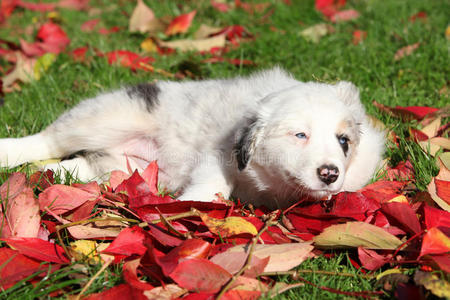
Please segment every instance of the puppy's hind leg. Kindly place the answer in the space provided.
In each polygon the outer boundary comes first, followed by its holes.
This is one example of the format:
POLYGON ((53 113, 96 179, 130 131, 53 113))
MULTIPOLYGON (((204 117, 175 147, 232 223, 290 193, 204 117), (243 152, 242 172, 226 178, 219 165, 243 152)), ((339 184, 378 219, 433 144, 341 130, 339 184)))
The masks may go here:
POLYGON ((10 138, 0 139, 0 167, 14 167, 24 163, 36 160, 42 160, 57 157, 59 157, 59 153, 55 153, 56 147, 54 147, 54 143, 50 137, 42 132, 37 134, 21 138, 10 138))

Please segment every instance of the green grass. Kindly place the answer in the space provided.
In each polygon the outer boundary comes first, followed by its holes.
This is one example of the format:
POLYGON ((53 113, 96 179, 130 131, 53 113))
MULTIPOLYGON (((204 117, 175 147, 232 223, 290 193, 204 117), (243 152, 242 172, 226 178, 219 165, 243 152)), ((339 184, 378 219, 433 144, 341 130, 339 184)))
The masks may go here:
MULTIPOLYGON (((423 153, 418 146, 405 140, 408 125, 396 119, 380 114, 371 104, 372 100, 391 106, 423 105, 441 107, 449 102, 448 96, 439 92, 447 84, 450 71, 448 60, 448 41, 445 37, 450 2, 443 0, 426 1, 372 0, 349 1, 348 7, 356 8, 362 15, 358 20, 333 25, 335 32, 322 38, 317 44, 305 41, 299 33, 309 26, 324 22, 323 17, 315 10, 313 1, 292 0, 292 6, 287 6, 281 1, 272 0, 274 11, 273 15, 265 19, 259 14, 250 15, 241 9, 225 13, 217 12, 208 5, 209 1, 146 1, 158 16, 175 15, 197 9, 197 15, 187 37, 202 23, 219 27, 235 24, 243 25, 255 36, 255 40, 243 44, 227 53, 227 57, 253 60, 257 66, 234 66, 227 64, 201 64, 203 57, 196 53, 179 53, 167 56, 152 55, 156 59, 154 66, 174 73, 183 65, 192 64, 203 79, 244 75, 256 70, 279 65, 293 73, 298 80, 333 82, 340 80, 352 80, 361 90, 361 97, 369 113, 379 118, 400 136, 400 149, 389 149, 386 154, 393 164, 410 158, 415 168, 418 189, 424 189, 437 170, 432 159, 423 153), (420 41, 420 47, 412 54, 398 61, 393 61, 394 54, 400 48, 420 41), (356 29, 365 30, 368 34, 367 39, 360 45, 352 45, 352 32, 356 29), (409 17, 420 11, 425 11, 429 17, 424 21, 409 22, 409 17), (270 26, 276 27, 280 31, 271 31, 270 26)), ((79 27, 84 21, 94 18, 101 18, 100 27, 119 26, 126 29, 129 17, 120 12, 132 13, 134 1, 120 1, 92 0, 90 4, 103 10, 100 15, 92 17, 86 13, 59 9, 61 25, 71 39, 70 49, 88 45, 94 58, 88 63, 76 63, 66 54, 61 54, 39 81, 21 85, 21 91, 4 95, 5 104, 0 109, 0 137, 18 137, 38 132, 47 126, 60 114, 84 98, 127 84, 167 78, 157 74, 141 71, 134 73, 127 69, 108 65, 104 58, 95 57, 95 49, 105 52, 120 49, 142 52, 139 47, 146 34, 131 34, 125 29, 109 36, 82 32, 79 27)), ((11 291, 0 293, 0 297, 23 299, 32 299, 34 294, 46 299, 54 286, 74 283, 74 292, 80 291, 79 285, 85 283, 84 279, 72 279, 70 268, 65 268, 47 276, 47 280, 35 287, 21 284, 11 291)), ((17 32, 36 21, 44 21, 47 14, 18 9, 0 30, 0 38, 16 42, 21 38, 31 41, 24 33, 17 32)), ((303 275, 306 279, 316 284, 349 291, 368 290, 373 289, 373 282, 365 279, 318 275, 303 275)), ((357 270, 350 265, 345 253, 331 259, 321 258, 310 260, 301 265, 300 269, 336 270, 358 274, 357 270)), ((281 295, 278 299, 340 299, 344 297, 306 285, 281 295)), ((110 287, 121 278, 110 273, 107 281, 102 274, 88 292, 102 291, 104 280, 110 287)), ((97 267, 89 267, 89 275, 95 274, 97 267)), ((7 68, 7 63, 0 58, 0 66, 7 68)))

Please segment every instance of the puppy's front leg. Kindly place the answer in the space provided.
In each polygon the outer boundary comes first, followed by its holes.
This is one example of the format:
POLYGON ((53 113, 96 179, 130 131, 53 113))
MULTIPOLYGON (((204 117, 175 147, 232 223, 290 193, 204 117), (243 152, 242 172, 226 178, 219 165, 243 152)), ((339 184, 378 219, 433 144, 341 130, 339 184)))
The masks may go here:
POLYGON ((222 193, 226 200, 231 194, 233 186, 232 182, 226 176, 223 166, 215 159, 207 159, 206 161, 196 167, 191 175, 191 182, 184 190, 183 194, 178 198, 181 200, 207 201, 211 201, 217 198, 216 193, 222 193))

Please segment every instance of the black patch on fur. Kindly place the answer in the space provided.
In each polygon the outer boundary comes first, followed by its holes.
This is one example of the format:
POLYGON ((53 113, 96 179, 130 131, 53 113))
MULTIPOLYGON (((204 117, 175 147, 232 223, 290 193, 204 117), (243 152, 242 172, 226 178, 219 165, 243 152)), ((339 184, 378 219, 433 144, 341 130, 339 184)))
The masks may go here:
POLYGON ((148 111, 151 112, 155 106, 159 104, 158 94, 160 93, 160 89, 156 84, 150 83, 143 83, 132 86, 127 89, 127 93, 130 98, 134 96, 137 96, 145 101, 145 104, 148 111))
POLYGON ((257 117, 250 119, 250 124, 242 130, 241 134, 237 142, 234 147, 236 157, 238 165, 238 169, 241 171, 246 168, 251 156, 251 152, 253 151, 252 146, 253 148, 255 140, 254 133, 254 128, 257 121, 257 117))
POLYGON ((83 157, 87 159, 89 161, 94 161, 99 158, 103 157, 107 155, 106 153, 99 151, 95 151, 81 150, 61 158, 61 160, 68 160, 73 159, 79 157, 83 157))
POLYGON ((345 156, 347 156, 348 151, 349 147, 348 142, 343 144, 339 142, 340 138, 345 137, 346 139, 346 136, 344 135, 339 135, 337 136, 338 142, 340 145, 343 151, 345 156))

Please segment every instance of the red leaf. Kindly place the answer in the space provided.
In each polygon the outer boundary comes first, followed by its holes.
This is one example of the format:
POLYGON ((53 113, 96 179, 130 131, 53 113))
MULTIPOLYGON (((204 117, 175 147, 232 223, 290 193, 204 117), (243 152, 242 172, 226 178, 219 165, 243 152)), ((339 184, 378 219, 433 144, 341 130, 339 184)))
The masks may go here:
POLYGON ((394 60, 399 60, 406 56, 408 56, 412 54, 420 45, 420 42, 418 42, 401 48, 398 50, 397 51, 394 56, 394 60))
POLYGON ((366 249, 362 247, 358 247, 358 255, 360 260, 363 267, 369 270, 376 270, 383 266, 385 264, 390 260, 390 256, 384 256, 379 254, 375 251, 374 250, 366 249))
POLYGON ((388 216, 390 220, 395 220, 400 228, 413 234, 419 233, 421 231, 421 227, 415 212, 408 203, 393 202, 388 203, 384 203, 381 208, 384 214, 388 216))
POLYGON ((450 273, 450 257, 447 252, 446 254, 430 255, 429 256, 437 265, 440 269, 447 273, 450 273))
POLYGON ((225 293, 221 299, 226 300, 254 300, 259 299, 261 295, 261 291, 256 291, 246 290, 236 289, 234 290, 230 290, 225 293))
POLYGON ((58 6, 63 8, 77 10, 82 10, 88 8, 88 5, 90 0, 60 0, 58 4, 58 6))
POLYGON ((179 246, 183 241, 183 240, 170 234, 167 231, 160 227, 152 224, 150 224, 148 233, 156 240, 163 245, 172 247, 177 246, 179 246))
POLYGON ((26 188, 26 178, 25 174, 16 172, 17 173, 12 173, 9 177, 0 187, 0 198, 4 201, 6 201, 13 198, 23 191, 24 188, 26 188))
POLYGON ((346 21, 353 20, 359 17, 360 16, 359 12, 353 9, 349 9, 347 10, 339 11, 332 15, 330 19, 331 19, 332 22, 341 22, 346 21))
POLYGON ((70 40, 67 36, 65 32, 57 25, 53 23, 49 22, 42 25, 39 30, 37 36, 38 39, 42 40, 42 42, 29 43, 25 41, 20 40, 22 50, 29 56, 39 56, 43 54, 48 52, 57 54, 63 51, 70 42, 70 40))
POLYGON ((30 237, 34 238, 38 237, 40 223, 39 204, 31 188, 27 187, 21 192, 13 198, 9 198, 6 202, 7 203, 4 216, 0 210, 0 220, 6 217, 7 225, 0 222, 0 230, 2 237, 30 237))
POLYGON ((102 292, 98 293, 92 294, 82 300, 118 300, 116 299, 125 300, 147 300, 147 297, 144 296, 142 291, 134 289, 128 284, 121 284, 102 292))
POLYGON ((180 245, 171 250, 169 253, 164 256, 160 257, 154 257, 165 275, 168 276, 172 273, 179 263, 183 261, 195 258, 206 258, 210 252, 211 248, 211 244, 205 241, 198 239, 187 239, 180 245))
POLYGON ((51 11, 55 9, 56 7, 56 3, 32 3, 19 0, 17 5, 26 9, 34 11, 41 11, 39 12, 51 11))
POLYGON ((408 182, 391 181, 387 181, 381 180, 368 185, 359 191, 368 198, 375 200, 379 203, 383 203, 388 201, 401 194, 401 190, 408 182))
POLYGON ((34 173, 30 176, 29 181, 30 186, 35 187, 42 191, 54 184, 54 179, 52 170, 48 170, 43 172, 39 171, 38 171, 34 173))
POLYGON ((118 50, 109 52, 105 53, 105 55, 108 59, 108 63, 112 65, 113 64, 117 63, 124 67, 127 67, 134 71, 134 70, 139 69, 147 70, 148 68, 141 64, 148 64, 154 61, 154 59, 150 57, 142 57, 135 53, 129 51, 123 50, 118 50))
POLYGON ((137 268, 139 267, 141 260, 140 258, 125 262, 123 266, 123 276, 125 281, 131 286, 136 289, 145 291, 146 290, 150 290, 154 288, 151 284, 141 281, 138 277, 137 272, 137 268))
POLYGON ((423 21, 425 21, 427 18, 427 13, 422 11, 419 12, 413 15, 409 18, 410 22, 414 23, 416 20, 421 19, 423 21))
POLYGON ((71 210, 78 207, 87 201, 96 199, 96 195, 71 186, 58 184, 50 187, 43 191, 39 196, 39 202, 41 210, 49 209, 56 214, 62 214, 71 210))
POLYGON ((223 285, 232 277, 231 274, 219 266, 205 259, 194 258, 179 263, 175 270, 169 275, 178 285, 191 291, 210 293, 217 293, 223 285))
POLYGON ((117 26, 114 26, 110 28, 101 28, 98 30, 98 34, 99 33, 103 35, 106 35, 117 32, 121 30, 121 28, 117 26))
POLYGON ((400 112, 409 113, 413 115, 416 119, 420 120, 422 119, 429 114, 437 111, 438 109, 433 107, 413 106, 406 107, 396 106, 393 111, 400 112))
POLYGON ((446 211, 439 209, 426 205, 424 206, 425 224, 427 229, 431 229, 433 227, 445 227, 450 228, 450 213, 446 211))
POLYGON ((429 229, 427 233, 424 235, 421 249, 420 256, 421 257, 427 254, 442 254, 450 252, 450 238, 447 236, 440 230, 436 227, 432 227, 434 228, 429 229))
POLYGON ((229 4, 225 3, 217 2, 213 0, 210 1, 211 6, 215 8, 217 10, 221 12, 226 12, 230 10, 231 8, 229 4))
POLYGON ((112 190, 116 190, 117 188, 122 182, 130 177, 130 175, 122 171, 116 170, 115 170, 111 172, 110 179, 109 181, 111 186, 112 190))
POLYGON ((29 258, 21 254, 17 251, 4 247, 0 247, 0 288, 5 290, 14 285, 18 281, 23 279, 40 270, 45 270, 50 266, 43 265, 39 262, 29 258))
POLYGON ((439 178, 434 178, 434 182, 436 186, 436 192, 439 197, 443 200, 449 204, 450 204, 450 181, 443 180, 437 179, 439 178))
POLYGON ((327 17, 330 18, 335 14, 337 13, 338 9, 339 9, 345 5, 346 1, 347 0, 316 0, 315 3, 315 8, 327 17))
POLYGON ((81 25, 81 30, 85 32, 90 32, 94 30, 98 23, 99 23, 100 19, 93 19, 85 22, 81 25))
POLYGON ((36 238, 10 238, 8 239, 1 239, 17 250, 22 254, 33 258, 42 261, 50 262, 59 263, 65 264, 70 262, 70 260, 66 258, 64 251, 62 247, 56 244, 52 243, 36 238))
POLYGON ((70 53, 72 57, 75 61, 82 62, 86 60, 86 54, 88 50, 88 47, 86 46, 84 47, 80 47, 75 49, 70 52, 72 53, 70 53))
POLYGON ((145 245, 145 241, 148 236, 146 232, 141 228, 137 226, 132 227, 123 229, 119 234, 113 241, 102 253, 117 255, 128 256, 136 255, 141 256, 147 251, 147 247, 145 245))
POLYGON ((157 188, 158 180, 158 166, 156 162, 157 161, 152 161, 146 168, 142 174, 142 177, 149 187, 151 192, 156 195, 158 195, 158 186, 157 188))
MULTIPOLYGON (((12 13, 17 5, 19 4, 19 0, 2 0, 0 4, 0 17, 1 18, 2 15, 5 18, 9 17, 12 13)), ((0 23, 1 23, 1 19, 0 19, 0 23)))
POLYGON ((416 142, 421 141, 425 141, 429 139, 429 138, 426 134, 419 130, 412 128, 410 128, 410 133, 414 138, 416 142))
POLYGON ((364 40, 365 40, 367 36, 367 32, 365 31, 359 30, 355 30, 352 35, 353 35, 353 41, 352 41, 354 45, 356 45, 360 43, 364 40))
POLYGON ((196 13, 196 10, 192 11, 192 12, 178 16, 178 17, 174 18, 167 28, 165 32, 166 35, 172 35, 180 33, 185 33, 191 25, 193 19, 196 13))

